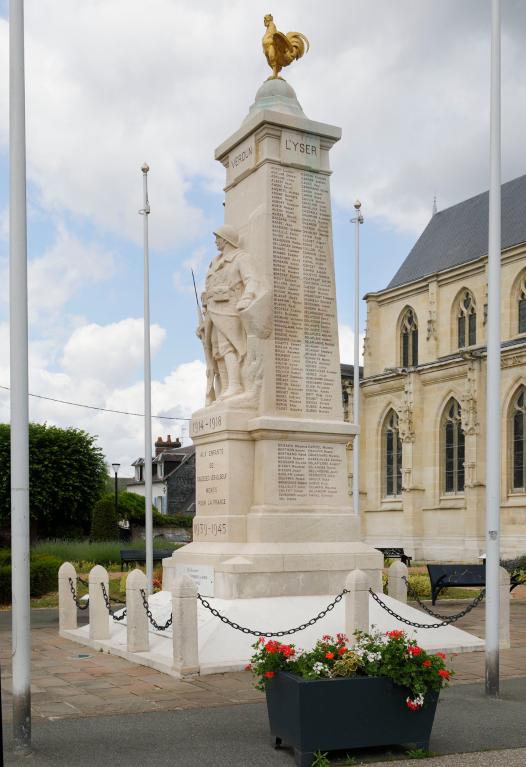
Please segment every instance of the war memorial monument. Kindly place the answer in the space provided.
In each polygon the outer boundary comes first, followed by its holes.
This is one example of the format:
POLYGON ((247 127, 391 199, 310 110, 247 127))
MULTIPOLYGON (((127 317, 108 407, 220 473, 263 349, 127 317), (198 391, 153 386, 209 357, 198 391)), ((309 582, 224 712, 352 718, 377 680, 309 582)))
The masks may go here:
POLYGON ((206 406, 192 415, 191 435, 196 447, 196 512, 192 542, 164 563, 164 587, 169 589, 176 573, 189 573, 198 579, 201 592, 225 599, 293 595, 337 594, 351 569, 360 568, 369 575, 371 585, 379 586, 382 554, 361 542, 359 518, 353 515, 349 504, 346 447, 357 429, 343 420, 332 238, 329 150, 341 138, 341 128, 306 117, 292 87, 278 75, 281 67, 304 54, 309 42, 301 33, 281 34, 267 15, 263 49, 274 74, 261 86, 242 125, 216 149, 215 156, 226 170, 224 223, 214 233, 219 253, 209 266, 202 301, 202 321, 197 331, 203 343, 207 367, 206 406))
POLYGON ((226 172, 224 221, 214 232, 218 252, 207 270, 197 329, 206 361, 206 403, 192 416, 191 435, 196 447, 196 510, 192 541, 163 561, 163 590, 147 597, 146 576, 136 568, 126 581, 126 609, 113 613, 107 597, 108 573, 97 564, 89 575, 89 625, 77 626, 76 569, 64 562, 59 573, 60 635, 179 677, 243 669, 251 655, 254 636, 294 634, 294 641, 308 650, 322 634, 375 626, 382 630, 399 628, 396 615, 409 622, 422 647, 460 652, 481 649, 482 640, 450 625, 426 633, 415 626, 426 616, 407 604, 400 570, 389 595, 383 595, 383 555, 361 541, 360 519, 351 512, 348 492, 346 447, 358 430, 343 420, 332 238, 329 152, 341 135, 340 128, 306 118, 292 88, 278 73, 308 49, 308 39, 300 33, 281 34, 268 14, 262 48, 273 73, 261 87, 240 128, 215 151, 226 172), (390 616, 375 600, 379 592, 392 611, 390 616))

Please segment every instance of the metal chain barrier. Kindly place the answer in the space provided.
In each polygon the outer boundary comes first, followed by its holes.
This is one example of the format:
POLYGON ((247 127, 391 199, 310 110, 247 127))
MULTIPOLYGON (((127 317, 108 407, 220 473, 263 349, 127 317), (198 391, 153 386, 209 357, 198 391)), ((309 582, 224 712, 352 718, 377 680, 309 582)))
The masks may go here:
POLYGON ((396 613, 370 588, 369 593, 378 604, 390 615, 401 622, 415 628, 430 629, 444 627, 454 623, 467 614, 481 602, 485 594, 485 589, 473 600, 473 602, 460 612, 452 616, 445 618, 438 623, 434 624, 422 624, 415 622, 403 617, 396 613))
POLYGON ((169 618, 164 625, 158 624, 153 617, 153 616, 148 604, 148 600, 146 592, 142 589, 140 589, 140 593, 142 597, 143 605, 150 623, 156 630, 160 631, 164 631, 169 628, 172 624, 173 620, 173 613, 169 618))
POLYGON ((109 613, 113 620, 118 622, 123 620, 126 616, 127 611, 124 608, 121 615, 117 616, 111 608, 109 599, 104 583, 101 584, 102 591, 105 603, 109 613))
MULTIPOLYGON (((429 615, 440 620, 446 620, 452 616, 447 616, 437 613, 432 610, 423 602, 422 602, 417 593, 412 587, 407 579, 403 575, 402 580, 406 583, 408 595, 413 601, 416 601, 421 608, 429 615)), ((476 604, 471 604, 466 610, 459 613, 459 617, 462 617, 468 613, 481 602, 485 595, 485 588, 476 598, 476 604)))
POLYGON ((86 610, 89 606, 89 602, 81 603, 77 597, 74 583, 71 577, 69 577, 68 580, 73 599, 78 609, 82 610, 86 610))
POLYGON ((227 618, 216 609, 211 606, 209 602, 198 593, 197 597, 205 608, 209 610, 213 615, 232 628, 240 631, 245 634, 249 634, 258 637, 270 638, 287 636, 301 631, 315 624, 334 608, 337 603, 340 602, 345 594, 350 593, 347 589, 343 589, 330 604, 315 617, 297 627, 286 630, 274 632, 266 632, 243 627, 227 618))

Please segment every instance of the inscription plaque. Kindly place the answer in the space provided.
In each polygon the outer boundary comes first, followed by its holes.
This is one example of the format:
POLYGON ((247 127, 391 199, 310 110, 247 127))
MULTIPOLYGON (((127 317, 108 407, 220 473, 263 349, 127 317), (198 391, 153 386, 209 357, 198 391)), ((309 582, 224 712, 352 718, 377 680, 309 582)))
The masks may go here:
POLYGON ((339 478, 341 474, 343 459, 340 446, 326 444, 280 441, 278 445, 277 455, 278 473, 278 500, 284 502, 301 502, 328 503, 335 500, 340 491, 340 485, 339 478))
POLYGON ((339 353, 337 347, 336 309, 334 277, 332 262, 331 219, 328 177, 318 173, 273 165, 271 171, 272 240, 274 290, 274 315, 276 382, 276 410, 292 414, 323 418, 337 416, 339 403, 339 353))

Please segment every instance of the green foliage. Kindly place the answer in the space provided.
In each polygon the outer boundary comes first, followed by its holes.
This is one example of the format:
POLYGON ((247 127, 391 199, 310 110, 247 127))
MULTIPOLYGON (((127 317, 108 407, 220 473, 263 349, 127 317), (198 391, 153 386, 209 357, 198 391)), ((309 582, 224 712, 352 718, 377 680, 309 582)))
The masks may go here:
POLYGON ((350 677, 356 674, 360 665, 360 657, 351 651, 347 651, 342 655, 340 659, 335 662, 333 667, 331 676, 336 677, 350 677))
POLYGON ((330 761, 328 758, 328 753, 322 753, 321 751, 317 751, 312 754, 314 758, 312 762, 311 767, 330 767, 330 761))
MULTIPOLYGON (((41 541, 32 548, 32 552, 42 554, 48 554, 58 558, 61 562, 68 561, 74 564, 78 572, 88 572, 96 564, 100 564, 110 570, 120 570, 120 550, 132 548, 139 550, 145 550, 145 541, 141 539, 127 544, 117 540, 90 542, 86 541, 54 540, 41 541)), ((178 549, 180 545, 167 541, 162 543, 162 549, 178 549)), ((154 542, 154 550, 157 548, 154 542)))
MULTIPOLYGON (((119 517, 126 519, 133 525, 141 526, 145 526, 145 498, 137 494, 129 492, 118 493, 118 499, 119 517)), ((170 516, 159 513, 156 509, 152 507, 152 513, 153 525, 156 527, 170 527, 191 528, 193 524, 193 519, 192 515, 182 515, 170 516)), ((113 505, 115 502, 114 494, 108 493, 102 497, 112 499, 113 505)))
POLYGON ((417 748, 413 748, 415 749, 410 749, 406 752, 406 756, 410 759, 425 759, 431 757, 432 753, 425 749, 417 748))
POLYGON ((357 759, 356 757, 348 755, 346 755, 346 759, 344 763, 344 767, 351 767, 358 764, 357 759))
POLYGON ((106 541, 114 539, 118 536, 119 529, 118 524, 119 519, 115 507, 115 500, 108 495, 105 495, 95 503, 93 509, 91 527, 91 539, 95 541, 106 541))
MULTIPOLYGON (((62 562, 59 558, 45 554, 32 553, 30 559, 30 596, 37 597, 57 589, 57 583, 58 571, 62 562)), ((0 550, 0 603, 8 605, 11 601, 11 553, 9 549, 0 550)))
POLYGON ((519 581, 522 583, 526 583, 526 553, 510 560, 505 560, 501 561, 501 566, 505 568, 509 572, 510 576, 518 576, 519 581))
MULTIPOLYGON (((93 506, 103 491, 106 473, 102 450, 95 445, 95 437, 81 430, 72 428, 64 429, 43 424, 29 424, 29 465, 30 513, 32 525, 38 536, 50 536, 59 532, 73 537, 85 535, 89 530, 93 506)), ((10 427, 6 424, 0 424, 0 465, 2 469, 0 476, 0 522, 7 527, 10 517, 10 427)))

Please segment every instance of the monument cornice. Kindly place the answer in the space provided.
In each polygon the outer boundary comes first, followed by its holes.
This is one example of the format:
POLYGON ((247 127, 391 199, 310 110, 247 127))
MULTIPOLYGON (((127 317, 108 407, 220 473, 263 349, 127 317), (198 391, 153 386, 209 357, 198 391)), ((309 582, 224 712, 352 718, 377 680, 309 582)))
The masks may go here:
POLYGON ((325 148, 329 148, 341 138, 342 130, 336 126, 311 120, 307 118, 275 111, 269 109, 258 112, 244 122, 241 127, 215 149, 215 159, 221 161, 223 157, 248 137, 265 125, 274 126, 283 129, 290 129, 317 136, 324 140, 325 148))

